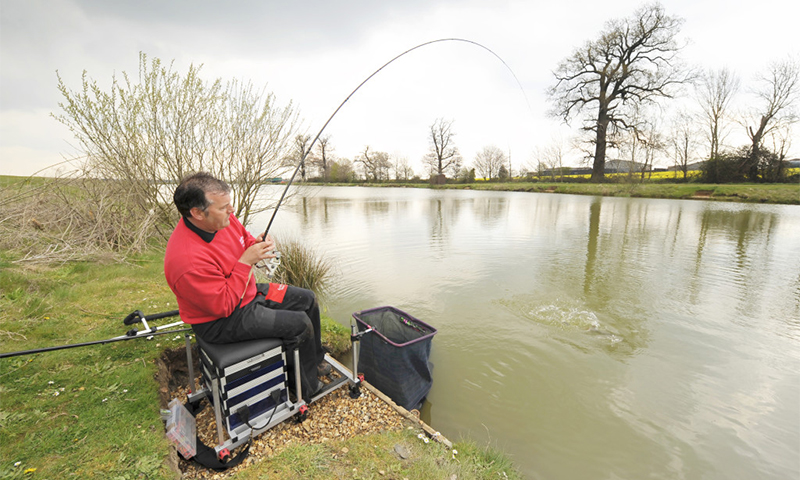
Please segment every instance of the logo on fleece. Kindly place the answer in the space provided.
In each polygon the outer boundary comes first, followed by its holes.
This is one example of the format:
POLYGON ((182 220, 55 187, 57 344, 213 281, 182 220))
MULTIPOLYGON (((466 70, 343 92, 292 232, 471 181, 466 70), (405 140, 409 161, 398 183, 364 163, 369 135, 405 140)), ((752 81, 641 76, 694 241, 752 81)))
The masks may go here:
POLYGON ((239 241, 241 245, 244 249, 245 246, 244 236, 240 236, 239 241))
POLYGON ((267 294, 265 295, 265 299, 273 301, 277 303, 282 303, 283 300, 287 291, 287 285, 285 284, 270 283, 267 294))

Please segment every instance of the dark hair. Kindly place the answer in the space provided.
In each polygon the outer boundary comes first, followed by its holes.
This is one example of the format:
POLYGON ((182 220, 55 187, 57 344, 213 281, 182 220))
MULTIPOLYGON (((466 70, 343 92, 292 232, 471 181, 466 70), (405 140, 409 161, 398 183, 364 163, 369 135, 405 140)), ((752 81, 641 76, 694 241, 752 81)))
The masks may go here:
POLYGON ((181 215, 189 217, 192 208, 199 208, 204 211, 207 209, 210 204, 206 197, 206 193, 230 193, 230 187, 223 181, 218 179, 206 172, 197 172, 182 179, 175 191, 173 197, 174 203, 181 215))

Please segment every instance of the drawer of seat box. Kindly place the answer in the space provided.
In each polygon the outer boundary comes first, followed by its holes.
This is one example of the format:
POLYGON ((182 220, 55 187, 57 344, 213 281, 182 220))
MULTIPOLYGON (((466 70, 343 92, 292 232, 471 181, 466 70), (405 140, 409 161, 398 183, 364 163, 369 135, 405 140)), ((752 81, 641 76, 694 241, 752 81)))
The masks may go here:
MULTIPOLYGON (((277 404, 273 401, 270 395, 266 395, 264 398, 252 397, 253 403, 248 402, 248 406, 251 425, 257 425, 273 416, 273 410, 279 412, 288 408, 286 404, 288 400, 288 392, 285 388, 280 391, 277 404)), ((241 406, 238 406, 230 410, 225 412, 226 427, 232 436, 239 430, 247 429, 238 412, 241 406)))
MULTIPOLYGON (((266 408, 270 408, 275 405, 271 400, 271 393, 275 390, 281 391, 279 403, 286 401, 287 389, 287 376, 282 361, 258 369, 238 378, 232 382, 226 383, 219 390, 221 408, 226 418, 233 412, 237 412, 243 405, 252 406, 258 404, 266 408)), ((217 381, 222 383, 227 379, 212 379, 204 364, 202 374, 204 383, 209 390, 213 390, 212 382, 217 381)), ((252 411, 250 415, 258 415, 258 411, 252 411)), ((213 395, 208 398, 214 403, 213 395)))
MULTIPOLYGON (((283 368, 270 370, 263 374, 252 377, 254 378, 244 377, 239 380, 248 380, 237 384, 233 389, 229 383, 226 389, 220 391, 220 395, 223 407, 239 405, 245 403, 249 404, 253 402, 250 398, 257 397, 262 398, 277 387, 285 388, 287 376, 283 368)), ((253 374, 261 373, 261 370, 253 374)))
POLYGON ((284 356, 281 353, 279 356, 270 358, 256 363, 249 364, 244 368, 232 373, 231 375, 217 378, 207 364, 203 363, 201 368, 204 382, 210 389, 212 380, 218 380, 221 397, 228 397, 237 395, 247 390, 260 383, 262 383, 282 374, 285 375, 286 367, 284 356))

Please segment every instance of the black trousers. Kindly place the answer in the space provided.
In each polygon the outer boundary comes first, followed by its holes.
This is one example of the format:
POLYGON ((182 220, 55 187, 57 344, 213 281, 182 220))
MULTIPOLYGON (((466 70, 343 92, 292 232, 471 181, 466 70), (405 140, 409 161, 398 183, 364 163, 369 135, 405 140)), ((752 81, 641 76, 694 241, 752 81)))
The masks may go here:
MULTIPOLYGON (((292 286, 286 287, 286 293, 280 301, 267 299, 277 297, 269 292, 269 288, 278 288, 278 284, 257 284, 258 292, 254 300, 246 305, 239 307, 228 317, 205 323, 192 325, 195 335, 210 343, 232 343, 261 338, 281 338, 287 349, 287 364, 294 366, 293 349, 297 347, 300 353, 301 373, 301 382, 303 396, 306 401, 319 389, 320 383, 317 377, 317 366, 325 359, 321 343, 320 311, 314 293, 309 290, 292 286)), ((289 368, 290 377, 294 377, 294 368, 289 368)))

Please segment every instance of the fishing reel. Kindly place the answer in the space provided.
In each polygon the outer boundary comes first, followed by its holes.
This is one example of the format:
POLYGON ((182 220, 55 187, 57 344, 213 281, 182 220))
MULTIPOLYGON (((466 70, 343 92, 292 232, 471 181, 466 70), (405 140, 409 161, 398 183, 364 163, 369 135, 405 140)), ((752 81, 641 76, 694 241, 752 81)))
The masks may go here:
POLYGON ((269 262, 265 260, 256 264, 256 268, 266 269, 266 274, 268 278, 272 278, 275 272, 281 263, 281 252, 277 251, 272 252, 276 257, 271 258, 269 262))

